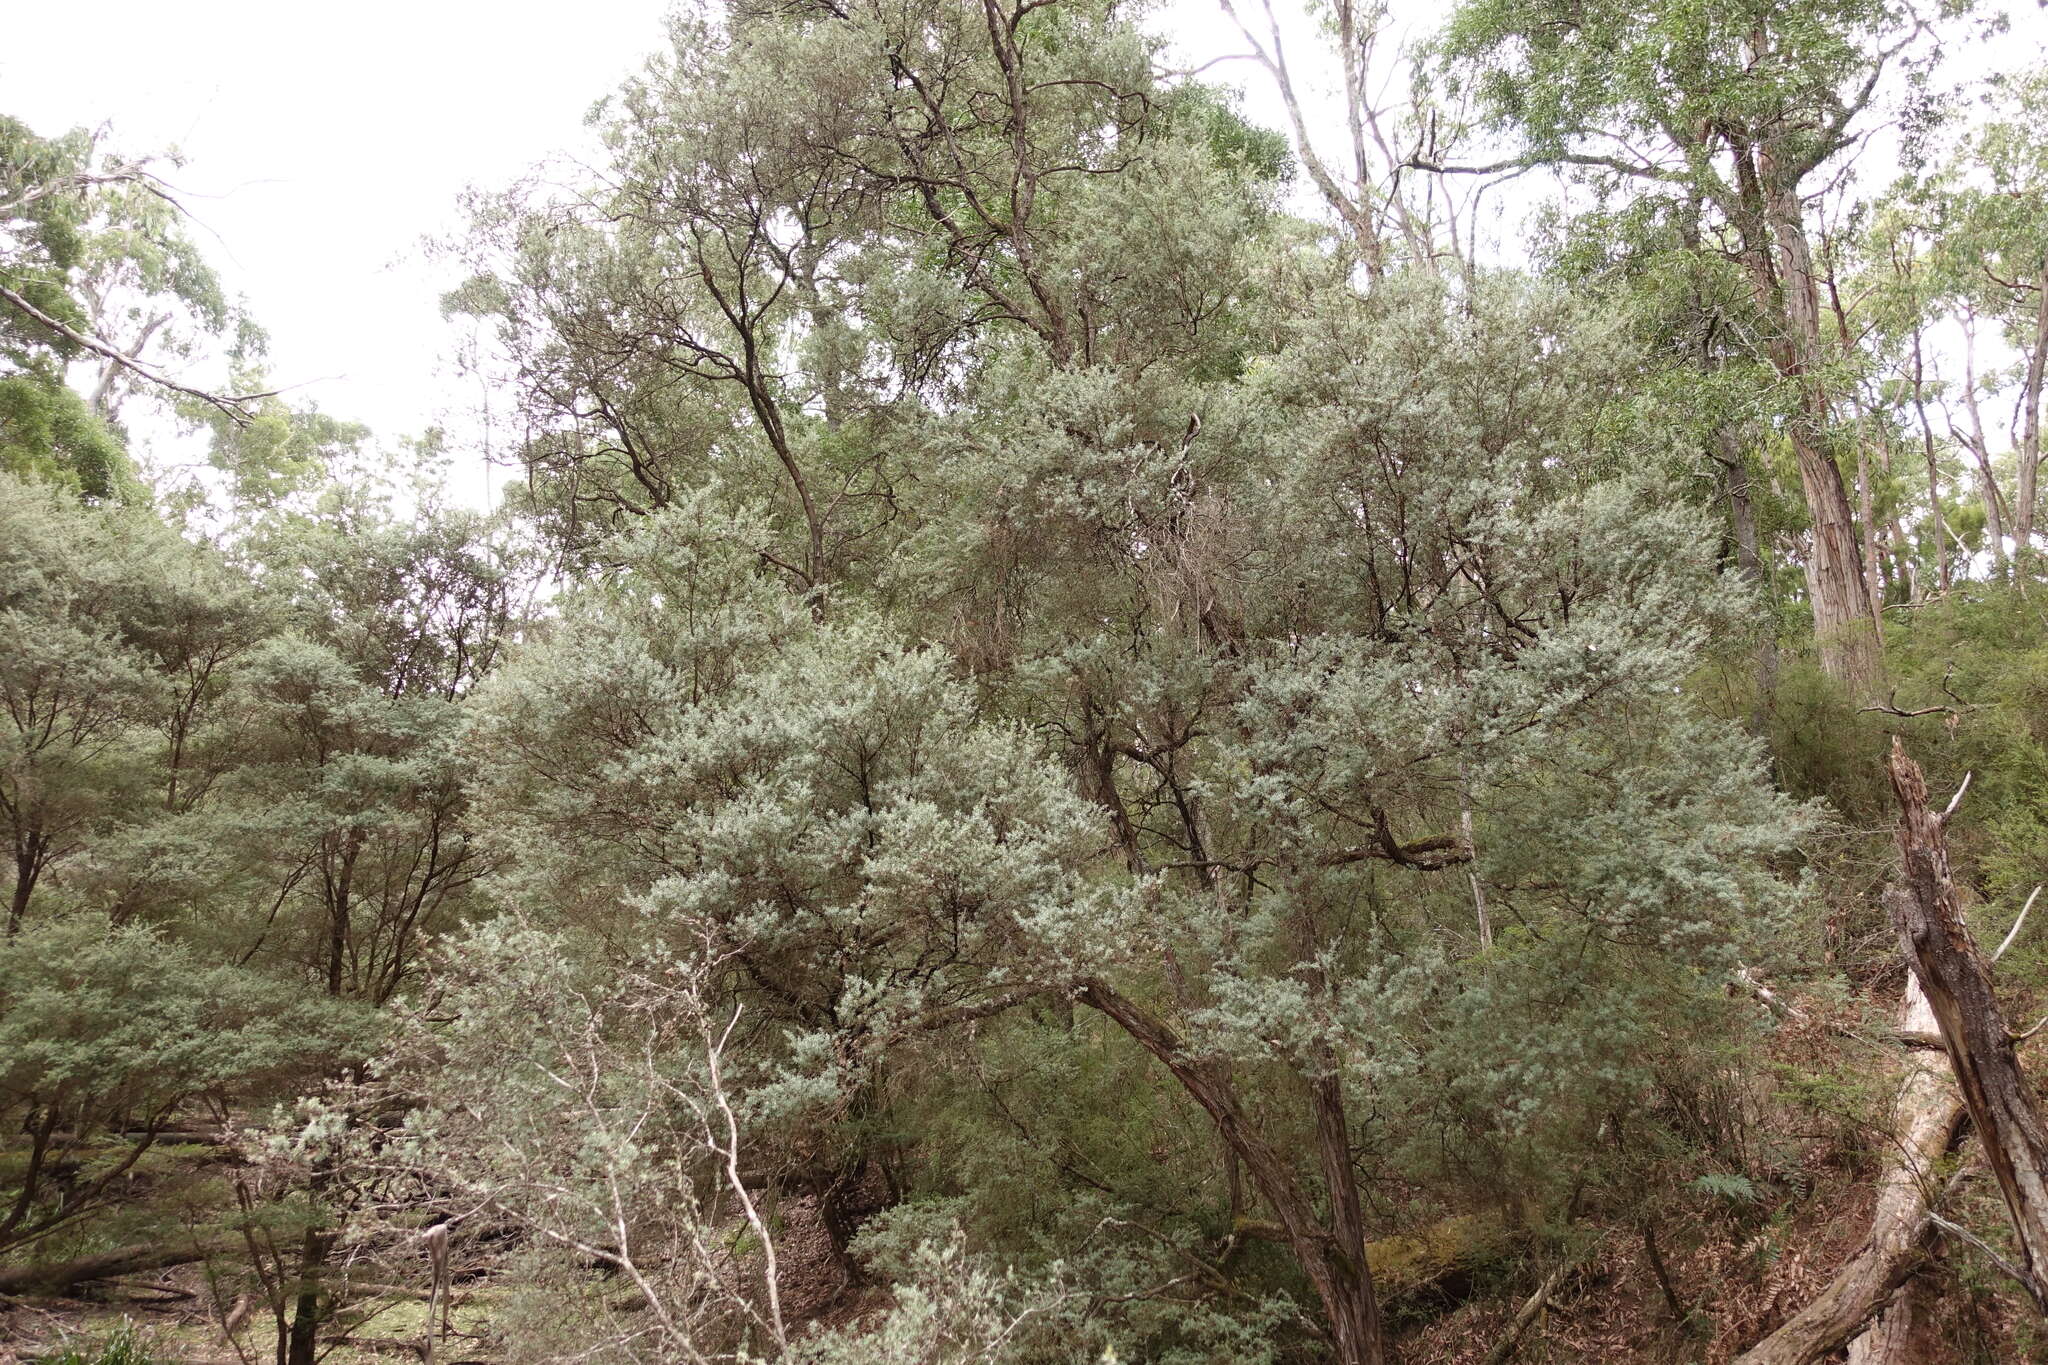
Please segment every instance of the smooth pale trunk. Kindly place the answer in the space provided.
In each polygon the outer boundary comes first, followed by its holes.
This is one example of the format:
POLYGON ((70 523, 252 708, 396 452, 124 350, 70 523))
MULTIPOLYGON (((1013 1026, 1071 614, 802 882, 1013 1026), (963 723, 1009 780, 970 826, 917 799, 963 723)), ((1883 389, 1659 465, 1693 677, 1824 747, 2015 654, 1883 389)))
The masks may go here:
POLYGON ((1935 1016, 1916 980, 1909 978, 1908 990, 1899 1010, 1897 1029, 1906 1046, 1890 1141, 1883 1144, 1885 1154, 1868 1236, 1827 1286, 1787 1322, 1739 1357, 1736 1365, 1811 1365, 1849 1344, 1859 1365, 1905 1365, 1903 1356, 1881 1354, 1907 1341, 1899 1320, 1892 1319, 1894 1294, 1922 1264, 1933 1233, 1929 1217, 1939 1167, 1954 1139, 1965 1108, 1944 1055, 1923 1041, 1935 1037, 1935 1016))

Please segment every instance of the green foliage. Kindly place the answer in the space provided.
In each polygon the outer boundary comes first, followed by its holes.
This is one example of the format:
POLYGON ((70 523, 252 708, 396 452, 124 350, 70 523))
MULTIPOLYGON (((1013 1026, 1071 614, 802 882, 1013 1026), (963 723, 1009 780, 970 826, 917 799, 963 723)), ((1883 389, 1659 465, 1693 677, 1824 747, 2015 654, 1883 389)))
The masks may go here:
POLYGON ((42 1365, 156 1365, 157 1357, 132 1323, 125 1322, 97 1346, 68 1345, 61 1353, 41 1357, 42 1365))
POLYGON ((0 1040, 5 1042, 0 1089, 11 1108, 86 1107, 143 1118, 164 1113, 181 1099, 238 1082, 257 1085, 306 1076, 325 1059, 361 1046, 361 1018, 257 974, 201 964, 150 928, 111 929, 82 917, 30 926, 0 943, 0 1040))
POLYGON ((125 452, 117 438, 77 395, 44 372, 31 371, 0 376, 0 469, 11 475, 56 483, 93 502, 131 497, 133 489, 125 452))
MULTIPOLYGON (((1929 413, 2011 381, 1942 388, 1923 352, 1942 315, 1992 316, 2024 344, 2039 90, 2022 81, 1973 143, 1985 180, 1942 171, 1807 241, 1813 192, 1876 112, 1867 82, 1907 22, 1892 5, 1471 1, 1436 43, 1487 122, 1578 182, 1540 227, 1536 268, 1374 272, 1285 208, 1293 157, 1226 92, 1156 71, 1157 43, 1118 5, 796 3, 680 13, 665 50, 594 115, 598 165, 477 199, 447 311, 490 328, 518 403, 526 477, 508 515, 452 511, 432 483, 451 451, 432 431, 387 459, 352 422, 272 400, 211 424, 211 465, 165 522, 125 482, 107 370, 90 401, 62 385, 72 349, 8 316, 0 345, 0 814, 15 858, 0 991, 0 1178, 0 1243, 59 1245, 157 1225, 112 1203, 129 1173, 184 1212, 232 1199, 270 1287, 333 1318, 321 1258, 416 1275, 427 1218, 497 1266, 486 1312, 515 1360, 1273 1362, 1321 1358, 1377 1278, 1390 1331, 1429 1331, 1457 1295, 1525 1297, 1528 1260, 1623 1232, 1679 1267, 1764 1265, 1802 1233, 1815 1172, 1879 1118, 1889 1090, 1843 1036, 1864 1031, 1894 953, 1872 893, 1890 859, 1878 747, 1902 729, 1939 786, 1977 775, 1952 835, 1979 932, 2000 932, 2048 867, 2048 630, 2026 567, 1986 566, 2010 461, 1929 413), (1849 694, 1804 655, 1821 476, 1835 464, 1878 558, 1891 707, 1849 694), (196 1112, 271 1115, 235 1166, 196 1175, 127 1136, 196 1112), (1825 320, 1787 290, 1811 248, 1825 320)), ((1 273, 78 327, 143 329, 172 357, 259 345, 163 204, 78 138, 44 141, 12 123, 1 273)), ((2024 941, 2000 967, 2008 991, 2039 989, 2048 955, 2024 941)))

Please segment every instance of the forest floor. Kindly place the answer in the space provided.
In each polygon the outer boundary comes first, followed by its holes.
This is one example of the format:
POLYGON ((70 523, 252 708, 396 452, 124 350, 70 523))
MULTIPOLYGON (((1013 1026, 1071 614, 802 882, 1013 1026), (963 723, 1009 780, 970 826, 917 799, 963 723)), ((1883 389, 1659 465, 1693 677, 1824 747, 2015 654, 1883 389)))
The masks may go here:
MULTIPOLYGON (((1847 1134, 1812 1134, 1801 1146, 1799 1186, 1749 1217, 1706 1224, 1674 1220, 1651 1239, 1640 1228, 1580 1226, 1589 1238, 1560 1274, 1557 1253, 1473 1230, 1474 1218, 1448 1219, 1431 1232, 1377 1243, 1374 1251, 1401 1360, 1411 1365, 1480 1365, 1512 1333, 1512 1359, 1531 1365, 1609 1361, 1717 1365, 1730 1360, 1810 1299, 1864 1238, 1870 1215, 1870 1173, 1847 1134), (1546 1287, 1534 1312, 1522 1312, 1546 1287)), ((232 1339, 223 1328, 238 1296, 240 1269, 193 1264, 90 1286, 91 1299, 0 1299, 0 1365, 251 1365, 276 1358, 276 1322, 259 1299, 232 1339)), ((427 1358, 428 1311, 424 1262, 414 1283, 390 1284, 402 1269, 365 1269, 338 1281, 340 1309, 321 1333, 321 1365, 380 1365, 427 1358)), ((777 1243, 784 1311, 801 1331, 843 1326, 887 1305, 887 1286, 850 1284, 810 1200, 792 1198, 779 1209, 777 1243)), ((2007 1286, 1985 1281, 1951 1256, 1929 1267, 1924 1365, 1990 1365, 2011 1360, 2018 1303, 2007 1286)), ((432 1343, 435 1365, 487 1365, 531 1355, 510 1338, 519 1319, 489 1262, 458 1268, 451 1295, 450 1332, 432 1343)))
MULTIPOLYGON (((252 1365, 277 1359, 275 1318, 258 1302, 231 1338, 225 1328, 238 1296, 220 1282, 216 1267, 193 1264, 86 1286, 91 1298, 0 1298, 0 1365, 252 1365)), ((337 1293, 342 1306, 320 1334, 321 1365, 379 1365, 426 1358, 429 1307, 422 1287, 384 1285, 374 1276, 341 1278, 337 1293)), ((782 1204, 777 1242, 782 1299, 790 1321, 811 1329, 842 1325, 886 1304, 886 1289, 850 1286, 811 1199, 801 1197, 782 1204)), ((450 1296, 449 1332, 434 1335, 432 1359, 438 1365, 495 1365, 508 1354, 502 1295, 493 1272, 459 1272, 450 1296)))

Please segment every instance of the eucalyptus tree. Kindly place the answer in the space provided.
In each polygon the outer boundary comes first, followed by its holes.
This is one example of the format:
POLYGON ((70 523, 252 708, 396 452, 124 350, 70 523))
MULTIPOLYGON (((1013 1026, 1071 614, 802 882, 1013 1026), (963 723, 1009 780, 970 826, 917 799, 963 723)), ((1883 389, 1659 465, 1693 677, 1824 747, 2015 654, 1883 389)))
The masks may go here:
MULTIPOLYGON (((1976 129, 1940 183, 1929 191, 1938 234, 1932 264, 1953 307, 1995 325, 2019 361, 2014 368, 2015 481, 2009 525, 2018 553, 2030 555, 2038 511, 2044 389, 2048 389, 2048 210, 2042 206, 2048 190, 2048 138, 2042 135, 2043 118, 2048 115, 2048 79, 2034 72, 2012 74, 1995 85, 1990 119, 1976 129)), ((1972 420, 1969 439, 1980 462, 1989 463, 1982 422, 1976 414, 1977 375, 1966 375, 1972 420)))
POLYGON ((234 298, 186 230, 183 209, 158 180, 140 169, 98 187, 86 202, 73 292, 84 311, 89 332, 117 354, 97 356, 88 400, 94 413, 109 424, 117 423, 122 404, 134 391, 152 391, 146 371, 171 363, 182 369, 205 357, 208 344, 222 347, 221 359, 237 370, 260 358, 267 339, 234 298))
POLYGON ((1488 118, 1526 141, 1524 151, 1493 166, 1434 167, 1471 172, 1541 164, 1565 168, 1600 185, 1670 200, 1672 209, 1726 233, 1766 327, 1755 346, 1800 396, 1788 426, 1811 527, 1808 586, 1823 665, 1831 675, 1867 692, 1882 674, 1877 611, 1861 561, 1856 523, 1839 464, 1843 441, 1820 283, 1811 236, 1809 204, 1879 118, 1885 79, 1922 74, 1934 50, 1928 16, 1888 0, 1845 0, 1819 5, 1738 0, 1630 6, 1553 4, 1547 0, 1481 0, 1459 7, 1440 40, 1442 52, 1464 72, 1488 118))
POLYGON ((0 116, 0 456, 12 472, 60 476, 93 499, 139 496, 120 441, 109 427, 125 385, 139 385, 209 407, 236 421, 246 421, 255 395, 231 396, 183 383, 143 355, 153 342, 169 359, 190 358, 200 336, 228 338, 231 357, 260 348, 261 336, 225 298, 218 279, 181 230, 182 209, 148 162, 115 156, 101 147, 100 134, 76 130, 58 137, 40 137, 19 120, 0 116), (74 360, 99 367, 89 402, 67 387, 65 370, 74 360))
POLYGON ((91 142, 80 134, 54 140, 41 138, 17 120, 0 117, 0 229, 6 246, 0 255, 0 373, 0 467, 13 474, 63 478, 87 497, 106 499, 127 491, 127 464, 119 443, 64 381, 65 363, 82 352, 82 345, 55 328, 85 323, 84 309, 72 293, 70 275, 82 257, 82 202, 97 179, 89 169, 91 142))

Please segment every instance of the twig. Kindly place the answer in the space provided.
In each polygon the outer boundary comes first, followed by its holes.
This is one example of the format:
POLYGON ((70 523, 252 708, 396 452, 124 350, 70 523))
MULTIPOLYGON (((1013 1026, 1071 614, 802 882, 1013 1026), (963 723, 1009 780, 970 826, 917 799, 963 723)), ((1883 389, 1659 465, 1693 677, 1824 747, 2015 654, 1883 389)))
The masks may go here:
POLYGON ((2021 1285, 2044 1314, 2048 1312, 2048 1304, 2035 1287, 2032 1279, 1971 1231, 1931 1210, 1926 1217, 1931 1225, 1948 1235, 1956 1237, 1980 1252, 2001 1272, 2021 1285))
POLYGON ((2023 927, 2028 914, 2042 890, 2042 886, 2038 885, 2027 899, 2019 915, 1998 948, 1991 957, 1994 964, 1999 961, 2015 940, 2023 927))

